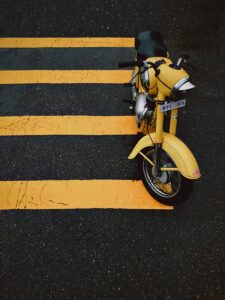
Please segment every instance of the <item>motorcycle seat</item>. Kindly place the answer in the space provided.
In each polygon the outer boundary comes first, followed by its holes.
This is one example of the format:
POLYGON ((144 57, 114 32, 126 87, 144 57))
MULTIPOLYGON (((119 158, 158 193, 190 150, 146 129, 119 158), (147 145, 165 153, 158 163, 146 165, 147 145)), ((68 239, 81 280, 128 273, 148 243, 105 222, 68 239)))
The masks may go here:
POLYGON ((157 57, 155 56, 162 57, 167 57, 168 48, 164 45, 162 36, 159 32, 155 31, 146 31, 138 34, 135 38, 135 48, 137 52, 137 59, 144 60, 150 57, 157 57))

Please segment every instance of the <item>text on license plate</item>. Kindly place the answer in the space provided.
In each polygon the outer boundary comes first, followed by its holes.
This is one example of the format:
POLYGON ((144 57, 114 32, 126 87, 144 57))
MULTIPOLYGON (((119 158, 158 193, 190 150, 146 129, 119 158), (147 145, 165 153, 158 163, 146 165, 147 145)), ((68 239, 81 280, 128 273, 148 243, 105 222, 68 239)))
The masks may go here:
POLYGON ((173 109, 178 108, 185 106, 186 103, 186 99, 183 99, 178 101, 162 104, 164 105, 160 105, 160 112, 163 112, 168 111, 173 109))

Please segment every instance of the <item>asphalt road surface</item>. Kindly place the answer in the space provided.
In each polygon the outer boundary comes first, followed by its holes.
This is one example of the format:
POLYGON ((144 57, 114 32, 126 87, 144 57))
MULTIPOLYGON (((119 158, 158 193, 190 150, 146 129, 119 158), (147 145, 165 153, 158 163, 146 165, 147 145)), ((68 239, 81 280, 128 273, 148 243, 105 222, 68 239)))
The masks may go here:
MULTIPOLYGON (((142 30, 158 30, 163 34, 172 58, 184 53, 190 54, 192 63, 198 71, 189 70, 197 87, 190 95, 187 107, 182 110, 179 120, 178 136, 187 143, 195 154, 201 168, 202 178, 196 184, 190 199, 174 211, 100 209, 80 210, 13 210, 0 212, 0 256, 1 260, 0 277, 0 289, 1 299, 225 299, 225 188, 224 121, 225 117, 224 98, 225 21, 223 1, 156 1, 55 1, 1 1, 0 20, 0 37, 132 37, 142 30)), ((77 179, 100 178, 115 179, 138 179, 136 164, 126 161, 125 147, 131 148, 135 137, 109 136, 96 138, 63 136, 19 137, 0 137, 0 180, 77 179), (101 161, 94 155, 86 155, 87 148, 100 155, 101 161), (79 155, 80 162, 75 168, 70 164, 79 155), (96 167, 90 168, 93 159, 96 167), (110 164, 105 163, 110 155, 110 164)), ((0 116, 84 114, 109 115, 119 115, 130 114, 122 99, 130 97, 130 92, 119 85, 94 87, 90 85, 82 85, 80 89, 80 102, 72 106, 73 94, 77 93, 77 86, 43 85, 15 86, 1 85, 0 90, 0 116), (109 100, 117 98, 116 104, 112 105, 109 100), (38 105, 34 105, 36 99, 40 99, 38 105), (29 97, 22 97, 27 93, 29 97)), ((12 70, 16 66, 18 70, 37 69, 117 69, 117 56, 120 60, 132 57, 133 51, 115 49, 111 53, 99 50, 98 54, 92 49, 61 50, 42 49, 36 52, 26 49, 15 52, 0 53, 0 70, 12 70), (70 59, 74 55, 80 59, 75 62, 70 59)))

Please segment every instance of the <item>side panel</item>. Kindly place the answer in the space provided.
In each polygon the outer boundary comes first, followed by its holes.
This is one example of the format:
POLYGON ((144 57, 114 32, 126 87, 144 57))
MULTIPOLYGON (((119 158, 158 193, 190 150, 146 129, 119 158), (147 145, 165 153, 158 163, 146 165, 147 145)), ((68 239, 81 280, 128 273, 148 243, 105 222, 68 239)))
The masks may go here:
MULTIPOLYGON (((163 133, 163 142, 162 147, 171 157, 180 171, 183 176, 190 179, 197 179, 201 176, 197 162, 191 151, 189 149, 181 140, 174 136, 168 133, 163 133)), ((151 133, 151 138, 147 135, 142 138, 136 145, 131 153, 128 158, 131 159, 135 158, 140 151, 145 148, 153 146, 152 140, 155 143, 155 133, 151 133)))

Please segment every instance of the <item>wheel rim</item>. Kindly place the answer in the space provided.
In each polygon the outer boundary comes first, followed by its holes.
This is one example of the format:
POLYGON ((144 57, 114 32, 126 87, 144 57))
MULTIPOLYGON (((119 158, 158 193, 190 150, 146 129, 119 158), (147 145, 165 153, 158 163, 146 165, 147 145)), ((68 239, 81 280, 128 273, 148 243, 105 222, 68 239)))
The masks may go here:
MULTIPOLYGON (((149 163, 146 159, 143 159, 143 171, 146 182, 150 188, 155 193, 159 196, 165 198, 169 199, 170 198, 174 198, 178 193, 180 189, 181 183, 181 176, 180 172, 176 171, 162 171, 162 172, 161 176, 157 178, 154 174, 154 169, 149 163)), ((177 167, 176 166, 171 157, 164 151, 162 151, 161 156, 161 167, 170 167, 172 168, 177 167)), ((155 149, 153 149, 144 154, 152 161, 156 160, 155 159, 155 149)))

